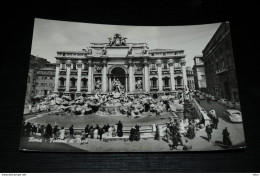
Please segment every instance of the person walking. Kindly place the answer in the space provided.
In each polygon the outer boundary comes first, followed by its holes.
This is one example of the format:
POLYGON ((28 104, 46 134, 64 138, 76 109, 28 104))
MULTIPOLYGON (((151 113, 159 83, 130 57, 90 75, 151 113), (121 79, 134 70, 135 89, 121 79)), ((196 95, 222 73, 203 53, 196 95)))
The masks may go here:
POLYGON ((156 131, 155 136, 155 140, 159 140, 160 142, 160 129, 158 125, 156 125, 156 131))
POLYGON ((74 139, 74 129, 72 124, 70 128, 69 127, 70 134, 70 138, 74 139))
POLYGON ((171 138, 172 132, 171 134, 170 126, 171 125, 167 124, 166 133, 166 139, 167 143, 169 143, 171 138))
POLYGON ((230 132, 229 134, 228 130, 226 126, 222 133, 223 137, 223 144, 226 145, 227 149, 228 148, 233 145, 232 144, 230 137, 230 132))
POLYGON ((206 127, 205 131, 206 131, 208 139, 208 141, 210 141, 212 136, 211 133, 212 135, 212 127, 208 124, 206 127))

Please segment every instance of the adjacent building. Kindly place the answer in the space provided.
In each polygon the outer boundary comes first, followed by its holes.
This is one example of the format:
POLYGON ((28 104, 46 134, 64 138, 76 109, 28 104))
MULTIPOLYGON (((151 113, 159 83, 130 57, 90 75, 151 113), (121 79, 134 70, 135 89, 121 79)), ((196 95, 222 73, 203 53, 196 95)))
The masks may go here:
POLYGON ((193 69, 190 67, 186 67, 187 81, 188 86, 189 90, 194 90, 195 89, 194 74, 193 69))
POLYGON ((230 31, 229 23, 224 21, 220 26, 209 42, 203 51, 204 58, 203 56, 207 83, 207 88, 208 92, 220 98, 226 98, 232 101, 239 101, 238 89, 237 84, 236 74, 234 60, 232 45, 230 31))
POLYGON ((193 58, 194 62, 193 70, 194 74, 195 89, 198 90, 204 91, 205 93, 207 86, 205 72, 204 64, 203 55, 198 55, 193 58))
POLYGON ((187 81, 186 69, 185 64, 186 64, 184 50, 166 49, 155 49, 149 50, 148 43, 127 43, 125 37, 123 37, 119 34, 115 34, 113 37, 109 38, 109 42, 105 43, 91 43, 89 47, 80 51, 57 51, 56 62, 55 83, 54 92, 60 95, 68 95, 73 97, 94 95, 96 93, 105 94, 114 91, 114 86, 119 82, 123 91, 129 94, 141 94, 148 93, 155 97, 159 95, 181 92, 188 86, 187 81))
POLYGON ((44 67, 48 64, 51 63, 46 60, 46 59, 38 57, 39 56, 30 55, 29 68, 27 80, 27 85, 25 101, 26 104, 31 102, 31 98, 32 98, 36 95, 35 91, 36 83, 36 73, 38 69, 44 67))
POLYGON ((55 71, 55 64, 46 64, 46 67, 38 69, 36 73, 36 81, 35 94, 38 95, 46 96, 51 94, 52 93, 54 89, 55 71))

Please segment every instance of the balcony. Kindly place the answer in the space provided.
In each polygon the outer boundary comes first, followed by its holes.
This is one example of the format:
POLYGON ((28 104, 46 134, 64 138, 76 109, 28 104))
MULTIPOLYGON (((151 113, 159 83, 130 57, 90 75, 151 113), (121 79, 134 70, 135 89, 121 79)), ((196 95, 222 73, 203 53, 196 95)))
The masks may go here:
POLYGON ((157 91, 158 90, 158 86, 151 86, 150 89, 152 91, 157 91))
POLYGON ((169 69, 162 69, 162 74, 169 74, 169 69))
POLYGON ((75 86, 70 86, 69 90, 70 88, 70 91, 74 91, 78 88, 75 86))
POLYGON ((175 85, 175 89, 183 89, 185 87, 182 85, 175 85))
POLYGON ((163 89, 164 91, 169 90, 170 92, 171 88, 170 86, 163 86, 163 89))
POLYGON ((88 71, 86 70, 82 70, 82 75, 88 75, 88 71))
POLYGON ((60 73, 60 75, 66 75, 66 70, 61 70, 60 73))
POLYGON ((89 90, 85 87, 81 87, 81 91, 87 91, 89 90))
POLYGON ((65 86, 61 85, 58 87, 58 89, 63 90, 65 90, 65 86))
POLYGON ((150 70, 150 74, 153 75, 157 75, 157 70, 150 70))
POLYGON ((71 73, 69 74, 73 75, 77 75, 77 70, 71 70, 71 73))

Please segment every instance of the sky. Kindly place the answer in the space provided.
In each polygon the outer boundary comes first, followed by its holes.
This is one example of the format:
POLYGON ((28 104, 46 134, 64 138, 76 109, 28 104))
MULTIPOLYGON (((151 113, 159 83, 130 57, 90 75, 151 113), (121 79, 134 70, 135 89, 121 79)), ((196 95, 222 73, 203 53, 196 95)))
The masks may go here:
POLYGON ((202 25, 182 26, 132 26, 112 25, 108 25, 85 23, 50 20, 36 18, 34 24, 34 29, 32 43, 31 54, 40 57, 44 58, 53 63, 56 61, 55 57, 58 51, 81 51, 92 43, 97 43, 99 42, 104 43, 108 42, 108 37, 113 37, 116 32, 127 38, 127 43, 136 42, 137 43, 146 42, 150 49, 177 49, 184 50, 184 54, 186 55, 186 66, 191 66, 195 65, 193 59, 195 55, 201 55, 203 50, 214 34, 221 23, 215 23, 202 25))

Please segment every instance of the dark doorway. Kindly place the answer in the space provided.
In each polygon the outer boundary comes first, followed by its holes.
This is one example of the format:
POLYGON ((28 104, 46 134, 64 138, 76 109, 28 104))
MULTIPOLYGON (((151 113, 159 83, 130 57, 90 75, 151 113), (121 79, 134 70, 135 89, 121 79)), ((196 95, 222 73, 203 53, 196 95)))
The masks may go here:
POLYGON ((158 94, 156 93, 157 94, 153 94, 153 98, 156 99, 158 98, 158 94))
POLYGON ((48 90, 44 90, 44 95, 47 96, 48 92, 48 90))
POLYGON ((123 68, 119 67, 117 67, 113 68, 113 70, 111 71, 111 75, 112 79, 113 80, 118 78, 121 84, 125 86, 125 70, 123 68))
POLYGON ((73 101, 75 98, 75 94, 73 93, 71 93, 71 97, 73 101))

